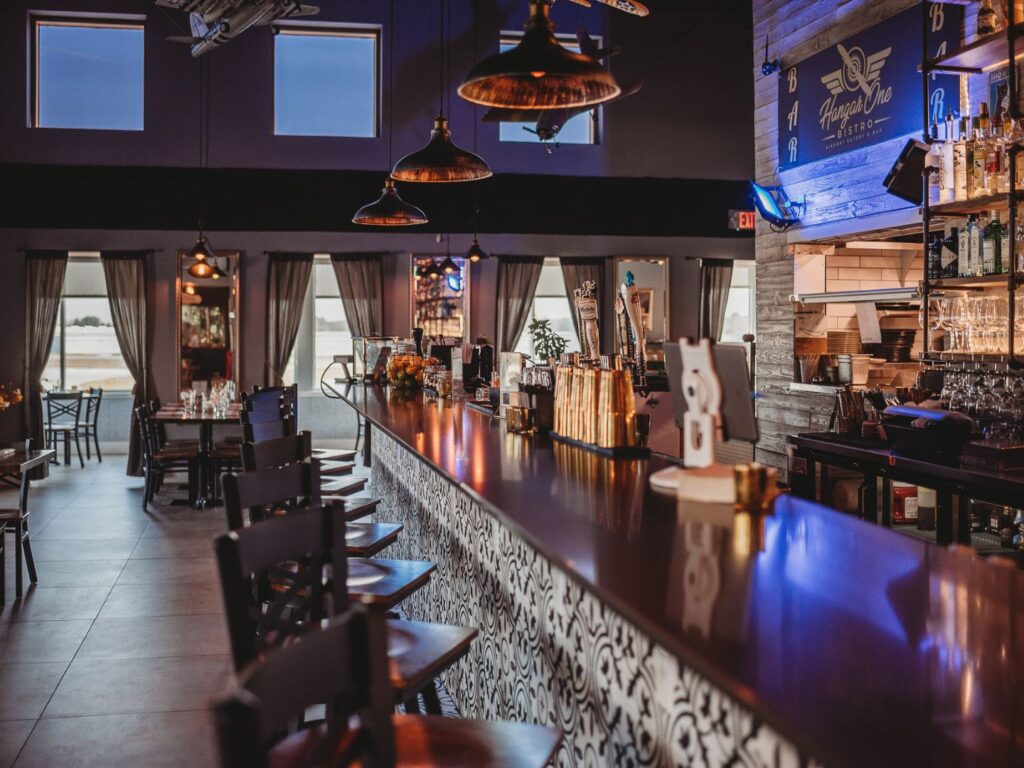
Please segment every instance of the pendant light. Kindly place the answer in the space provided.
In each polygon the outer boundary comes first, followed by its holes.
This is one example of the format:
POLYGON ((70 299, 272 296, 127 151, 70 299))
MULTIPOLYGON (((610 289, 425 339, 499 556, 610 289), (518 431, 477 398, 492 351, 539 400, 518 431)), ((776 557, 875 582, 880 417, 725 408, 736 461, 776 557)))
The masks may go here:
POLYGON ((480 247, 476 236, 473 237, 472 243, 466 254, 465 258, 472 263, 477 263, 488 258, 488 254, 480 247))
POLYGON ((530 14, 523 37, 515 48, 492 56, 476 64, 466 76, 457 93, 464 99, 483 106, 516 109, 548 109, 592 106, 615 98, 622 91, 611 74, 600 62, 588 56, 571 52, 557 42, 549 14, 549 0, 529 0, 530 14))
MULTIPOLYGON (((385 181, 381 196, 375 201, 359 209, 352 218, 353 223, 370 226, 410 226, 428 223, 428 218, 421 209, 402 200, 399 195, 393 179, 389 174, 385 181)), ((388 137, 388 167, 391 168, 394 124, 393 115, 394 91, 394 44, 396 29, 394 0, 390 4, 390 28, 391 39, 389 47, 389 114, 388 137)))
POLYGON ((214 274, 214 267, 210 264, 209 260, 195 261, 188 269, 188 274, 193 277, 203 279, 212 277, 214 274))
POLYGON ((448 79, 446 71, 448 44, 445 32, 445 2, 441 0, 440 5, 441 32, 440 36, 441 50, 439 109, 428 143, 423 148, 401 158, 392 170, 392 177, 400 181, 428 183, 444 183, 474 181, 492 176, 492 172, 487 163, 480 156, 459 147, 452 141, 447 119, 444 114, 444 102, 448 79))
POLYGON ((202 261, 213 257, 214 253, 208 243, 204 229, 204 221, 200 219, 197 226, 198 234, 196 242, 187 255, 197 261, 202 261))

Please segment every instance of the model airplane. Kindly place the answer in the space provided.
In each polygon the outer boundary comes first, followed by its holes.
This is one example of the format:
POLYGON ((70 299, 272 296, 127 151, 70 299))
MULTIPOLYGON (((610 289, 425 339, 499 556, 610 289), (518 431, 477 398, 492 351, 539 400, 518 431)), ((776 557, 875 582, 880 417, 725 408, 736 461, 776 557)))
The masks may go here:
POLYGON ((190 45, 192 57, 197 57, 230 40, 255 25, 268 25, 280 19, 317 15, 319 7, 300 3, 295 0, 155 0, 157 5, 171 8, 189 13, 189 21, 192 34, 188 36, 172 36, 169 40, 190 45))
MULTIPOLYGON (((646 17, 649 13, 649 9, 641 3, 630 0, 596 0, 598 2, 627 13, 641 17, 646 17)), ((590 0, 569 0, 577 4, 586 7, 592 7, 590 0)))

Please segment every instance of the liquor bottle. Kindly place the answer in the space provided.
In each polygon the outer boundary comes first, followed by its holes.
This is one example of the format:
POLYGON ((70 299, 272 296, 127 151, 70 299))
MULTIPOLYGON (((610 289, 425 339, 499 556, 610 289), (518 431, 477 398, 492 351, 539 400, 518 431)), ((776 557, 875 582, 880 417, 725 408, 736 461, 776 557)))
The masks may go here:
POLYGON ((942 174, 940 184, 940 202, 951 202, 955 200, 954 154, 954 122, 952 112, 948 108, 945 123, 943 141, 941 148, 941 168, 942 174))
POLYGON ((943 240, 941 255, 941 265, 940 278, 955 278, 958 274, 958 259, 959 237, 958 228, 954 226, 949 228, 943 240))
POLYGON ((929 169, 927 176, 928 180, 928 196, 930 204, 938 204, 942 199, 942 160, 941 143, 938 137, 938 126, 937 121, 933 119, 931 126, 930 145, 926 164, 929 169))
POLYGON ((1003 274, 1009 271, 1010 253, 1010 232, 1008 222, 1000 223, 999 252, 997 262, 997 274, 1003 274))
POLYGON ((959 132, 952 148, 953 159, 952 163, 953 171, 953 187, 955 200, 964 200, 968 198, 968 175, 967 140, 966 118, 961 118, 959 122, 959 132))
POLYGON ((968 152, 971 159, 971 171, 973 178, 973 190, 969 196, 974 197, 987 195, 987 188, 985 176, 986 160, 986 153, 985 144, 980 132, 980 121, 978 115, 971 118, 971 135, 968 152))
POLYGON ((982 251, 983 259, 979 275, 991 275, 997 273, 998 248, 1001 237, 1001 227, 998 220, 998 215, 996 211, 992 211, 987 221, 983 220, 982 227, 982 251))
POLYGON ((962 277, 970 275, 970 256, 971 252, 970 237, 970 229, 972 221, 970 216, 965 226, 959 231, 958 238, 958 253, 957 272, 956 276, 962 277))
POLYGON ((968 268, 964 276, 974 276, 980 274, 981 265, 983 261, 983 249, 982 231, 977 215, 973 214, 969 216, 967 228, 968 230, 969 241, 968 268))
POLYGON ((926 268, 928 280, 933 281, 940 279, 942 275, 942 266, 943 244, 944 237, 942 233, 934 233, 929 244, 926 260, 926 268))
POLYGON ((980 135, 984 146, 985 158, 985 174, 987 194, 996 194, 1000 192, 999 185, 1000 157, 1002 147, 999 139, 1002 133, 1001 125, 998 132, 995 131, 989 115, 987 102, 979 102, 979 123, 980 135))
POLYGON ((993 34, 998 31, 997 20, 995 11, 990 0, 982 0, 981 7, 977 13, 977 33, 978 37, 984 37, 993 34))
MULTIPOLYGON (((1014 257, 1016 262, 1015 267, 1015 271, 1020 272, 1024 272, 1024 206, 1019 206, 1016 222, 1016 230, 1014 234, 1015 246, 1015 252, 1014 257)), ((1007 264, 1008 270, 1011 265, 1007 264)))

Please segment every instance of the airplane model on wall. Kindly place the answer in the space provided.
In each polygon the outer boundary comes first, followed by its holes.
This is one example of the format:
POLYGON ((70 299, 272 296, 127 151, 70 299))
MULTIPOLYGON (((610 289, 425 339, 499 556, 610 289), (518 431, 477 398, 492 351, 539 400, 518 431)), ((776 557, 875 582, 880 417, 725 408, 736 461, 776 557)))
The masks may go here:
POLYGON ((170 37, 169 40, 190 45, 192 57, 197 57, 227 42, 253 26, 266 26, 277 20, 316 15, 320 7, 300 3, 295 0, 155 0, 156 5, 188 12, 192 35, 170 37))

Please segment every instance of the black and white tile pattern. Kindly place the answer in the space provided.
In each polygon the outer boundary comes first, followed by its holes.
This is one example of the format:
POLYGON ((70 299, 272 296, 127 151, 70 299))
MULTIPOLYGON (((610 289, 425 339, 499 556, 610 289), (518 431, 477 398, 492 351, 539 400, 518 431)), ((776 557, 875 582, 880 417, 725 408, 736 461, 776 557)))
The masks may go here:
POLYGON ((429 584, 403 603, 411 618, 479 627, 480 634, 467 657, 448 671, 444 681, 463 716, 491 719, 507 719, 559 725, 566 735, 557 757, 558 766, 742 766, 752 768, 797 768, 808 764, 793 745, 636 628, 542 556, 463 491, 381 430, 373 431, 372 481, 375 495, 382 497, 381 518, 406 526, 391 556, 434 561, 438 567, 429 584))

